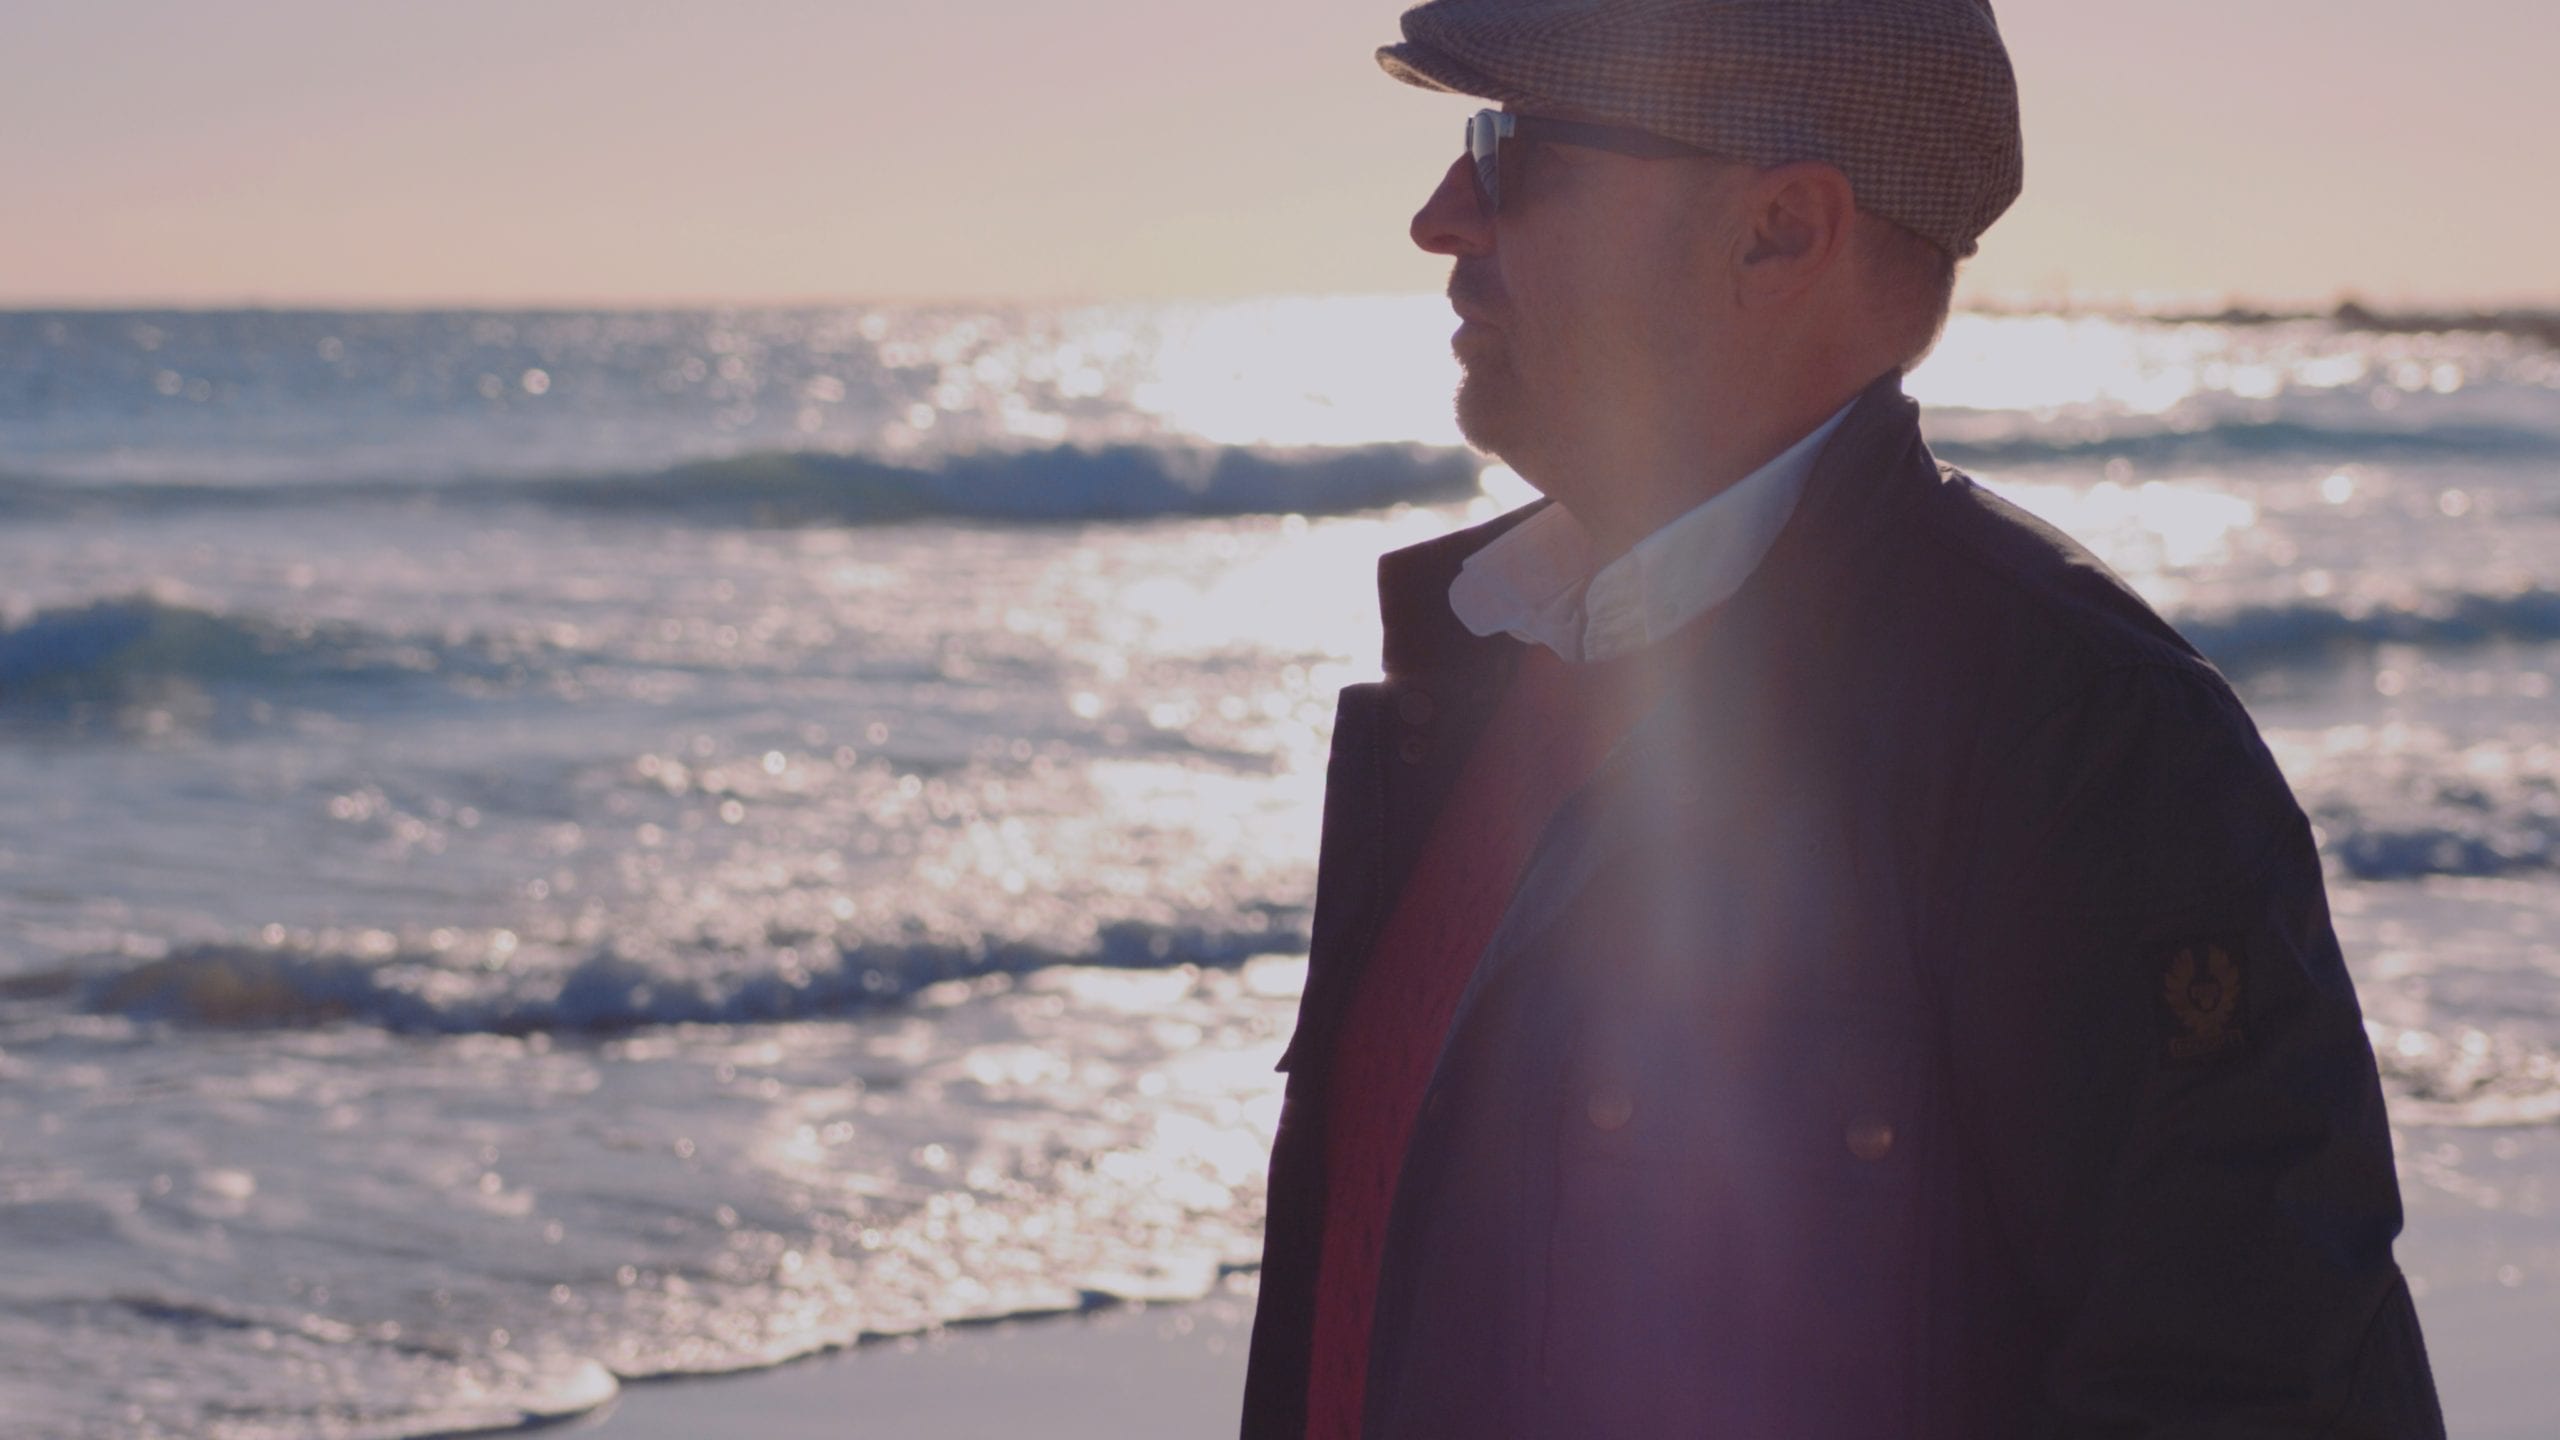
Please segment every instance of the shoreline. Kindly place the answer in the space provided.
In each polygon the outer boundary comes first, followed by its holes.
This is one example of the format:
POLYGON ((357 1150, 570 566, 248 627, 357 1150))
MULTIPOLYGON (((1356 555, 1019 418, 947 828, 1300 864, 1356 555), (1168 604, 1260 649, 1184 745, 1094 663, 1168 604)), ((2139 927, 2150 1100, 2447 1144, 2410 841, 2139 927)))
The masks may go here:
POLYGON ((1136 1303, 947 1327, 924 1334, 871 1341, 762 1369, 721 1376, 680 1376, 629 1382, 615 1399, 595 1411, 526 1428, 522 1433, 616 1440, 692 1440, 738 1432, 763 1440, 843 1440, 853 1437, 929 1437, 933 1440, 1015 1440, 1034 1432, 1046 1440, 1173 1440, 1232 1433, 1239 1419, 1245 1355, 1257 1285, 1248 1273, 1228 1277, 1214 1293, 1195 1301, 1136 1303))

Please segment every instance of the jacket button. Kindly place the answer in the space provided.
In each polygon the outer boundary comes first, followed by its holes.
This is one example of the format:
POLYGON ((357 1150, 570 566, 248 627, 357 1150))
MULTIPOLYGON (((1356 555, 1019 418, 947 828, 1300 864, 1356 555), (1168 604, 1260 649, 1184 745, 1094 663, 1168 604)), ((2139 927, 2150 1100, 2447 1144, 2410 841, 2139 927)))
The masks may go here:
POLYGON ((1411 689, 1402 694, 1397 703, 1398 713, 1407 723, 1418 726, 1428 723, 1437 709, 1430 695, 1418 689, 1411 689))
POLYGON ((1624 1128, 1632 1119, 1635 1109, 1634 1097, 1625 1091, 1612 1088, 1605 1088, 1592 1093, 1587 1102, 1587 1115, 1592 1125, 1603 1131, 1613 1132, 1624 1128))
POLYGON ((1887 1121, 1874 1117, 1863 1117, 1852 1122, 1846 1132, 1845 1138, 1848 1150, 1859 1160, 1870 1162, 1880 1161, 1890 1153, 1896 1138, 1894 1127, 1887 1121))
POLYGON ((1409 739, 1400 744, 1399 751, 1401 759, 1408 764, 1418 764, 1425 758, 1426 748, 1421 740, 1409 739))

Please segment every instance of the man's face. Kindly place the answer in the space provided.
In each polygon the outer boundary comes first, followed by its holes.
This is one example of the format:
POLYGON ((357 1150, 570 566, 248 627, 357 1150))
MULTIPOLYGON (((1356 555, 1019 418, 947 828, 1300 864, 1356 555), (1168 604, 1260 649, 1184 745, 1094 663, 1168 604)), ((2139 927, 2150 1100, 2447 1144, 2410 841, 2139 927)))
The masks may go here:
POLYGON ((1456 404, 1461 431, 1478 448, 1501 458, 1542 490, 1570 504, 1579 476, 1603 470, 1693 399, 1727 359, 1715 353, 1730 290, 1715 283, 1728 207, 1719 203, 1734 166, 1704 159, 1650 160, 1565 144, 1506 141, 1501 213, 1488 212, 1469 157, 1460 157, 1411 224, 1416 245, 1454 259, 1448 294, 1462 322, 1452 345, 1464 373, 1456 404))

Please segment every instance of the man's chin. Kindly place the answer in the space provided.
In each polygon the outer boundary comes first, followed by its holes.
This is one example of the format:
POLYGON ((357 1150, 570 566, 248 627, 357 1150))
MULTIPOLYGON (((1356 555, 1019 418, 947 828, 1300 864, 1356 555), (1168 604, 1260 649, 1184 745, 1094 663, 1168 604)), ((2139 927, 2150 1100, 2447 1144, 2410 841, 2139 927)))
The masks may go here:
POLYGON ((1460 433, 1472 448, 1510 464, 1522 438, 1522 417, 1509 372, 1483 367, 1466 367, 1455 395, 1455 416, 1460 433))

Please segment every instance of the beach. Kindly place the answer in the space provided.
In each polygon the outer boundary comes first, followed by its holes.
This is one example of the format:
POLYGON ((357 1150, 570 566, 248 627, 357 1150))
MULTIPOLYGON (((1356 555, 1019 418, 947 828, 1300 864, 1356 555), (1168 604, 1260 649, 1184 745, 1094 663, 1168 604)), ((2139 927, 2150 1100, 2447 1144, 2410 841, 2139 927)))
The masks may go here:
MULTIPOLYGON (((2554 1374, 2555 1336, 2560 1334, 2560 1232, 2552 1223, 2553 1176, 2560 1175, 2560 1150, 2546 1134, 2529 1137, 2501 1136, 2486 1141, 2504 1189, 2494 1197, 2477 1192, 2462 1196, 2422 1183, 2403 1185, 2412 1215, 2398 1253, 2411 1276, 2451 1436, 2517 1440, 2550 1435, 2560 1381, 2554 1374), (2494 1158, 2503 1141, 2516 1141, 2504 1158, 2494 1158)), ((2481 1142, 2478 1136, 2436 1136, 2419 1141, 2439 1146, 2481 1142)))
MULTIPOLYGON (((566 1422, 613 1434, 1221 1434, 1233 1422, 1283 1050, 1301 993, 1334 696, 1379 671, 1374 559, 1509 508, 1529 492, 1457 442, 1446 301, 1425 295, 1118 306, 836 306, 763 310, 0 311, 0 876, 0 1410, 28 1440, 389 1440, 566 1422)), ((2391 1112, 2410 1220, 2402 1245, 2458 1436, 2529 1436, 2557 1411, 2560 1127, 2560 357, 2529 328, 2481 315, 2415 330, 2374 315, 1962 314, 1910 385, 1936 453, 2091 547, 2232 679, 2313 823, 2391 1112)))
POLYGON ((630 1389, 607 1414, 568 1432, 604 1440, 695 1440, 741 1430, 765 1440, 842 1440, 862 1436, 927 1436, 958 1440, 1004 1440, 1030 1433, 1070 1440, 1168 1440, 1229 1434, 1237 1427, 1251 1314, 1249 1282, 1193 1304, 1120 1309, 1088 1316, 1006 1323, 876 1344, 737 1379, 663 1383, 630 1389))

